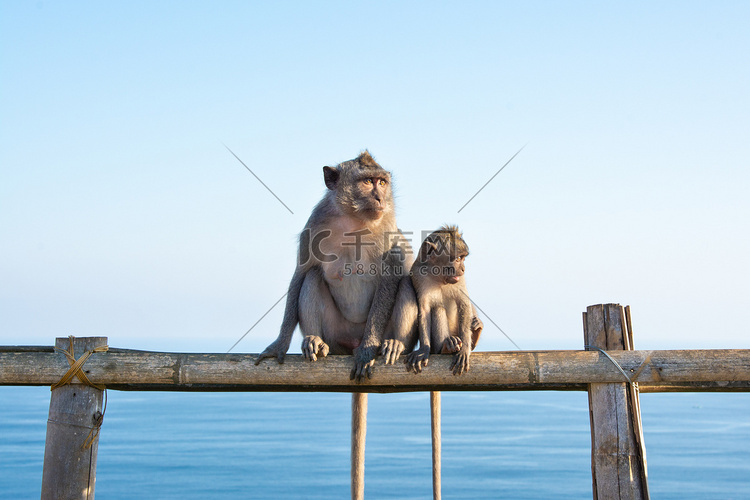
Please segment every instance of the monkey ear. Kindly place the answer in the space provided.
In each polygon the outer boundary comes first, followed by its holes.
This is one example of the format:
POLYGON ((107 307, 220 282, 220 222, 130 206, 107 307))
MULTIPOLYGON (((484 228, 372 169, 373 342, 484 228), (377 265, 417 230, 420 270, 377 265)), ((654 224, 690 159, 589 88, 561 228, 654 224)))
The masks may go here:
POLYGON ((423 245, 421 249, 421 253, 420 257, 423 262, 428 260, 431 254, 432 254, 439 248, 433 241, 425 240, 423 245))
POLYGON ((323 167, 324 177, 325 183, 328 189, 335 190, 338 182, 339 176, 339 171, 335 167, 325 166, 323 167))

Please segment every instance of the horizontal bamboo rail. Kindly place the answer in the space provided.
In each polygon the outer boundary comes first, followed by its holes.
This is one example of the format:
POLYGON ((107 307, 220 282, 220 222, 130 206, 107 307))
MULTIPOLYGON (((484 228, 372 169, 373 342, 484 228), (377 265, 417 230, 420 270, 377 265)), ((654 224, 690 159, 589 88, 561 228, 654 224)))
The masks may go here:
MULTIPOLYGON (((441 391, 564 390, 585 391, 590 383, 621 383, 627 380, 608 357, 599 351, 542 351, 476 352, 471 355, 471 371, 461 376, 453 376, 449 370, 451 355, 433 355, 427 368, 420 374, 408 373, 401 364, 385 366, 378 360, 372 379, 357 383, 348 379, 353 362, 352 356, 329 356, 311 364, 298 355, 288 355, 284 364, 269 359, 256 366, 257 354, 223 354, 177 353, 111 349, 107 352, 92 354, 83 367, 91 382, 119 390, 173 391, 323 392, 374 392, 441 391)), ((607 352, 639 386, 641 392, 697 392, 701 391, 750 392, 750 349, 730 349, 726 350, 691 350, 613 351, 607 352)), ((49 347, 0 346, 0 385, 53 385, 69 368, 66 358, 49 347)))

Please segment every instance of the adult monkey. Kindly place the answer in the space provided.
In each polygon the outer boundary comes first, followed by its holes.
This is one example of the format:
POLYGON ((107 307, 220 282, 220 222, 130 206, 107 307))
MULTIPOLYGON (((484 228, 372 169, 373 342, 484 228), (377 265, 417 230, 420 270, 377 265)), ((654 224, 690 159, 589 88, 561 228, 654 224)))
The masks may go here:
MULTIPOLYGON (((391 175, 374 160, 367 150, 356 158, 331 167, 323 167, 325 183, 328 191, 314 209, 300 236, 297 266, 289 286, 285 312, 279 335, 258 357, 256 365, 266 358, 275 357, 281 364, 290 345, 294 330, 298 322, 303 335, 302 351, 305 358, 312 361, 329 354, 354 354, 354 365, 350 377, 358 381, 371 377, 373 364, 393 308, 400 278, 407 273, 411 265, 411 247, 397 227, 391 185, 391 175)), ((364 430, 367 400, 365 393, 352 393, 352 498, 361 498, 363 494, 364 430)))

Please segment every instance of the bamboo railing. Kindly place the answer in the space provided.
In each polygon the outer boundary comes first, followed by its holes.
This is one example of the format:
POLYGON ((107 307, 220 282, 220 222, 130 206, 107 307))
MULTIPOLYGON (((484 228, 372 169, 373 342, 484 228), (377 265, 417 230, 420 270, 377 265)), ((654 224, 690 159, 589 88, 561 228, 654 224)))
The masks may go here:
MULTIPOLYGON (((472 353, 470 371, 460 376, 448 375, 451 355, 432 355, 428 367, 419 375, 407 372, 402 364, 388 365, 377 364, 372 378, 361 383, 349 379, 353 360, 351 356, 329 356, 311 364, 300 355, 287 355, 283 365, 267 359, 256 367, 257 354, 212 354, 139 351, 111 348, 106 352, 92 354, 83 367, 90 380, 114 390, 153 391, 331 392, 368 392, 379 393, 421 391, 468 391, 545 390, 585 391, 590 383, 620 383, 626 380, 613 363, 601 352, 584 350, 477 352, 472 353)), ((750 391, 750 349, 721 349, 717 350, 680 350, 612 351, 607 353, 629 374, 639 373, 632 381, 639 383, 640 392, 750 391)), ((0 385, 52 386, 70 368, 66 358, 49 347, 0 346, 0 385)))

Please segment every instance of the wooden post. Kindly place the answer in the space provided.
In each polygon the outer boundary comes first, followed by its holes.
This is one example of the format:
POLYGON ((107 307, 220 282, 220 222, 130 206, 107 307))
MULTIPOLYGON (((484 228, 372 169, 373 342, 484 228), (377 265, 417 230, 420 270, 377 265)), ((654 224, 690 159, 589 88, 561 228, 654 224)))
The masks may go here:
MULTIPOLYGON (((592 469, 593 499, 598 500, 622 499, 633 500, 649 500, 645 451, 641 429, 639 400, 636 386, 627 382, 624 374, 622 383, 591 383, 588 388, 592 442, 592 469)), ((632 336, 630 328, 629 311, 616 304, 590 306, 584 314, 584 333, 586 347, 591 350, 600 349, 605 351, 632 350, 632 336)), ((612 369, 618 371, 613 361, 612 369)), ((626 372, 632 376, 633 369, 626 372)))
POLYGON ((352 500, 364 500, 365 462, 365 447, 367 420, 367 409, 368 397, 367 393, 358 393, 354 392, 352 395, 352 422, 351 445, 351 496, 352 500))
POLYGON ((433 491, 433 500, 441 500, 441 393, 438 391, 430 391, 431 420, 432 450, 432 469, 433 491))
MULTIPOLYGON (((51 395, 44 456, 41 499, 94 500, 96 464, 98 449, 98 427, 101 423, 103 396, 103 391, 81 383, 77 378, 73 378, 72 383, 53 389, 51 395)), ((72 340, 75 358, 79 358, 86 352, 107 345, 107 337, 87 337, 72 340)), ((57 338, 55 348, 70 352, 71 338, 57 338)))

